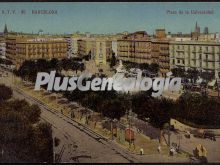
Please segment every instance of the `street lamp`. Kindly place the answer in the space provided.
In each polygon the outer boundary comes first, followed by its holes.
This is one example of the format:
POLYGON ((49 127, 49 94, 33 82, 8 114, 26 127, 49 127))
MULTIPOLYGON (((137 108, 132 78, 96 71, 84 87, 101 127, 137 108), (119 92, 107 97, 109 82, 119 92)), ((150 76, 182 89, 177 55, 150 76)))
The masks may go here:
POLYGON ((129 112, 129 117, 128 115, 129 119, 129 145, 131 148, 131 125, 132 113, 132 109, 130 109, 129 112))
POLYGON ((178 150, 180 150, 180 140, 182 139, 182 135, 177 135, 177 139, 179 140, 178 150))
POLYGON ((113 123, 112 119, 110 119, 111 127, 111 138, 113 141, 113 123))

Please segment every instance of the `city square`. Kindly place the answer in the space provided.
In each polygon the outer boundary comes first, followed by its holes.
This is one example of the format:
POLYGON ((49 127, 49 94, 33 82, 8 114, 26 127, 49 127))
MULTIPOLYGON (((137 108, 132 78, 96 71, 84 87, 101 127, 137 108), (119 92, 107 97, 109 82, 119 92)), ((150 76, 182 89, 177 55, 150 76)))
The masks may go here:
MULTIPOLYGON (((219 15, 214 11, 211 15, 209 8, 219 9, 219 3, 207 5, 207 10, 203 10, 206 4, 200 4, 201 10, 194 10, 195 4, 191 4, 193 16, 187 17, 189 22, 185 26, 186 16, 182 17, 166 4, 155 6, 150 3, 138 3, 134 5, 125 3, 120 4, 114 3, 106 6, 102 3, 88 4, 63 3, 63 6, 48 4, 48 9, 42 10, 40 4, 33 3, 34 9, 30 10, 30 6, 22 4, 18 5, 15 12, 12 2, 12 14, 2 14, 0 20, 0 73, 0 110, 1 116, 0 123, 2 130, 0 136, 2 140, 0 144, 0 163, 44 163, 166 163, 220 163, 220 140, 220 34, 217 22, 216 25, 206 23, 210 18, 217 19, 219 15), (150 16, 151 8, 161 11, 154 15, 155 21, 139 13, 148 11, 150 16), (12 16, 27 26, 22 26, 13 22, 12 16), (61 18, 67 18, 75 20, 75 22, 60 22, 61 18), (112 11, 117 12, 119 18, 124 18, 120 24, 112 11), (138 18, 146 20, 141 27, 138 18), (25 8, 25 16, 17 13, 25 8), (131 12, 130 18, 133 22, 131 27, 128 16, 131 12), (197 16, 201 14, 207 14, 204 18, 197 16), (45 22, 40 16, 45 14, 45 22), (179 24, 175 26, 165 21, 179 24), (103 12, 100 16, 97 11, 103 12), (25 23, 28 18, 30 23, 25 23), (164 14, 164 18, 159 18, 164 14), (112 21, 112 26, 108 23, 112 21), (53 11, 51 15, 49 11, 53 11)), ((176 4, 180 9, 186 7, 184 3, 176 4)))

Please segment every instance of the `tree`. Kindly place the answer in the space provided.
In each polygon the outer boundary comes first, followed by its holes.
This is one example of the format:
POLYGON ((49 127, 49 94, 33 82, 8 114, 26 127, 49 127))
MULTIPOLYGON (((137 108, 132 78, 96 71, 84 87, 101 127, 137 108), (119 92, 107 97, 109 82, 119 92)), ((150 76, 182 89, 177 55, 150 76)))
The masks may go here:
POLYGON ((195 69, 189 69, 188 68, 186 77, 192 80, 193 80, 194 84, 198 78, 199 74, 199 71, 198 70, 194 68, 195 69))
POLYGON ((35 62, 31 60, 26 60, 26 62, 25 60, 19 68, 17 72, 16 72, 18 76, 19 76, 24 80, 29 80, 33 82, 34 81, 35 81, 38 70, 37 69, 35 62))
POLYGON ((56 137, 54 139, 54 145, 55 147, 59 146, 60 142, 60 139, 56 137))
POLYGON ((46 162, 53 162, 53 145, 52 132, 51 125, 44 123, 39 123, 39 115, 40 117, 39 107, 36 105, 31 105, 24 100, 9 100, 7 101, 0 102, 0 129, 1 127, 0 136, 0 149, 4 149, 4 157, 0 159, 0 162, 9 163, 14 163, 12 162, 20 163, 31 162, 35 163, 46 162))
POLYGON ((38 59, 36 62, 36 64, 38 71, 43 71, 49 67, 48 62, 46 59, 38 59))
POLYGON ((27 117, 28 119, 31 123, 35 123, 39 122, 40 118, 41 111, 38 105, 33 104, 33 105, 30 106, 28 111, 24 111, 27 113, 27 117))
POLYGON ((55 70, 59 72, 61 71, 61 64, 58 59, 54 58, 52 58, 49 63, 50 63, 50 66, 51 70, 55 70))
POLYGON ((219 110, 220 103, 219 101, 212 99, 197 93, 185 93, 177 100, 176 105, 176 109, 173 113, 173 117, 174 117, 184 122, 189 123, 193 123, 197 125, 199 125, 211 127, 219 127, 220 123, 218 119, 220 116, 220 108, 219 110))
POLYGON ((205 80, 207 82, 213 80, 215 76, 215 74, 216 73, 212 72, 204 71, 206 72, 201 72, 201 78, 205 80))
POLYGON ((11 88, 8 87, 2 84, 0 84, 0 93, 1 93, 0 97, 0 101, 7 100, 11 98, 13 93, 11 88))
POLYGON ((164 125, 165 123, 169 123, 171 117, 172 111, 174 108, 174 103, 173 101, 169 99, 163 98, 160 99, 151 97, 148 93, 141 93, 136 95, 135 95, 133 99, 132 100, 132 107, 133 111, 137 113, 139 118, 143 119, 148 118, 149 118, 150 123, 155 127, 160 129, 161 131, 160 142, 163 138, 163 133, 164 125))
POLYGON ((148 70, 154 73, 158 73, 159 69, 159 65, 155 63, 151 63, 153 64, 150 64, 148 70))
POLYGON ((111 119, 119 119, 123 116, 125 115, 126 109, 123 105, 123 104, 120 100, 116 99, 112 100, 107 100, 103 101, 101 107, 100 107, 102 110, 102 114, 105 116, 110 118, 111 119))
POLYGON ((182 68, 172 68, 171 71, 173 74, 173 76, 178 77, 186 77, 185 70, 182 68))
POLYGON ((115 66, 117 62, 117 61, 114 51, 112 54, 112 57, 110 61, 110 66, 111 68, 115 66))
POLYGON ((36 128, 35 131, 35 139, 36 143, 38 150, 36 150, 35 154, 37 155, 35 156, 40 158, 40 162, 45 162, 52 163, 53 161, 53 145, 52 130, 51 125, 47 123, 39 123, 36 128))

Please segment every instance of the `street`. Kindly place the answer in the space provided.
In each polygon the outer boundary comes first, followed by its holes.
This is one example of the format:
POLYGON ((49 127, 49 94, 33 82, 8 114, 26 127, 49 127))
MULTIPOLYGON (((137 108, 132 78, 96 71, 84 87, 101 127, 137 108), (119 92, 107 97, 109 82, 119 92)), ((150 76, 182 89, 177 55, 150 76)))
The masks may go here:
MULTIPOLYGON (((184 136, 184 133, 180 132, 177 134, 173 132, 171 132, 171 134, 170 138, 171 144, 174 143, 179 144, 180 141, 180 143, 181 149, 189 153, 193 154, 193 151, 196 147, 199 144, 203 145, 207 150, 207 156, 208 162, 219 162, 220 160, 219 154, 220 152, 220 138, 218 137, 216 137, 216 141, 211 141, 213 140, 207 139, 198 138, 194 137, 191 133, 191 137, 189 139, 184 136), (179 141, 178 136, 181 136, 181 138, 179 141)), ((168 141, 168 137, 166 134, 166 138, 168 141)))

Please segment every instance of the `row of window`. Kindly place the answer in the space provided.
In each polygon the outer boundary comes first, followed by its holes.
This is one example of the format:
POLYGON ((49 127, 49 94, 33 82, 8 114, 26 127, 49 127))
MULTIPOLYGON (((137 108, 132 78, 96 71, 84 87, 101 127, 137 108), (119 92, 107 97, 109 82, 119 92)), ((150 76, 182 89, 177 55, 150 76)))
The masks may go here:
POLYGON ((172 49, 176 49, 174 48, 179 49, 183 49, 187 48, 193 50, 194 51, 199 50, 203 50, 207 51, 211 50, 214 51, 215 49, 220 51, 220 46, 199 46, 185 45, 180 45, 174 46, 175 45, 171 46, 172 49))

